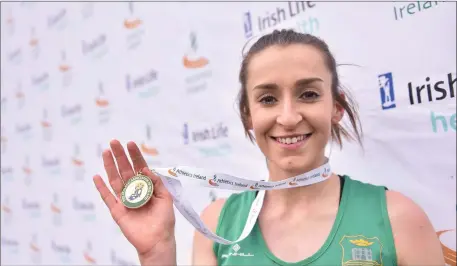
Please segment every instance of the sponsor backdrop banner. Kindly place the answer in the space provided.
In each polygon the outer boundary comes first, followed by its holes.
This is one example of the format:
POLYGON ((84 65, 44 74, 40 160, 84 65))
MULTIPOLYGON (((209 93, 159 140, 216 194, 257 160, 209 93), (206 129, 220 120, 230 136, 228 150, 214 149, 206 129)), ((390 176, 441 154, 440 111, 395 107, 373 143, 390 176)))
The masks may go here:
MULTIPOLYGON (((420 204, 430 217, 439 236, 449 265, 455 265, 456 183, 456 4, 436 1, 425 2, 343 3, 299 2, 231 3, 2 3, 1 26, 1 264, 70 264, 131 265, 139 263, 135 251, 118 229, 92 183, 92 176, 98 172, 105 177, 101 155, 111 139, 117 138, 124 144, 131 139, 138 144, 151 167, 186 165, 211 169, 253 179, 264 179, 267 174, 264 158, 258 149, 245 138, 236 107, 236 97, 240 86, 237 80, 243 46, 248 40, 276 29, 289 28, 319 36, 327 42, 341 65, 339 69, 342 81, 356 97, 365 134, 364 149, 347 143, 342 151, 333 146, 331 157, 332 166, 337 173, 350 175, 356 179, 383 185, 406 194, 420 204)), ((190 264, 193 228, 177 211, 178 264, 190 264)), ((185 193, 199 213, 214 199, 228 196, 231 192, 189 186, 185 193)), ((237 245, 234 251, 250 252, 237 245)))

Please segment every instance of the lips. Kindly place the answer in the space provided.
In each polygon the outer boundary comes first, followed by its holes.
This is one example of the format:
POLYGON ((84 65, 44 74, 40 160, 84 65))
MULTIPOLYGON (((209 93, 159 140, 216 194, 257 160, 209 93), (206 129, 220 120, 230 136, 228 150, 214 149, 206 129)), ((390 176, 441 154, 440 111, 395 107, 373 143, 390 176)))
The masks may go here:
POLYGON ((295 135, 285 136, 272 137, 274 140, 282 144, 295 144, 295 143, 303 141, 309 138, 312 134, 313 133, 309 133, 307 134, 299 134, 295 135))

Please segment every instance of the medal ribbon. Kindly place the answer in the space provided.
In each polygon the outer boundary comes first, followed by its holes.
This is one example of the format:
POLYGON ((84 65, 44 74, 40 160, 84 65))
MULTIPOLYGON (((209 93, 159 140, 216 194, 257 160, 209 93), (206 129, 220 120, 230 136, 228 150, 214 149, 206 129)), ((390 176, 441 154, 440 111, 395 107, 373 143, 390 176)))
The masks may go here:
POLYGON ((265 193, 266 190, 284 189, 310 185, 324 181, 331 175, 331 169, 327 158, 326 162, 320 167, 300 175, 283 180, 274 182, 264 181, 255 181, 237 177, 221 173, 217 173, 204 169, 183 166, 171 168, 154 168, 150 170, 160 177, 165 186, 172 196, 175 206, 180 212, 197 230, 208 238, 220 244, 230 245, 241 241, 247 237, 253 229, 262 207, 265 193), (222 238, 209 230, 203 222, 190 204, 190 202, 183 197, 181 180, 190 181, 201 186, 206 187, 221 189, 244 191, 259 191, 251 206, 245 226, 239 238, 233 241, 222 238))

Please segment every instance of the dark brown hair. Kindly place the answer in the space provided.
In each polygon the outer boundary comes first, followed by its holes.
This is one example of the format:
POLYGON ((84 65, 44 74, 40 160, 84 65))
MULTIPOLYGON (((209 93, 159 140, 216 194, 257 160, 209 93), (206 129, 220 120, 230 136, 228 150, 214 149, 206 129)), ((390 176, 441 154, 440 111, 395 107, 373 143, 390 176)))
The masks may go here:
POLYGON ((246 84, 248 72, 248 66, 251 59, 254 55, 265 49, 275 45, 284 46, 295 44, 311 45, 322 52, 327 67, 332 74, 332 81, 331 88, 333 98, 336 102, 345 112, 349 119, 352 128, 352 132, 347 129, 339 123, 333 124, 331 130, 332 138, 342 149, 342 136, 348 140, 355 140, 362 146, 362 131, 360 121, 358 116, 356 103, 350 95, 348 90, 341 85, 339 79, 337 71, 337 65, 335 60, 326 43, 322 40, 315 36, 308 34, 299 33, 292 30, 276 30, 269 34, 263 36, 255 42, 243 58, 239 75, 239 80, 241 84, 241 88, 238 97, 238 102, 241 119, 243 124, 246 136, 254 143, 254 137, 249 130, 248 126, 249 124, 250 111, 248 103, 246 84))

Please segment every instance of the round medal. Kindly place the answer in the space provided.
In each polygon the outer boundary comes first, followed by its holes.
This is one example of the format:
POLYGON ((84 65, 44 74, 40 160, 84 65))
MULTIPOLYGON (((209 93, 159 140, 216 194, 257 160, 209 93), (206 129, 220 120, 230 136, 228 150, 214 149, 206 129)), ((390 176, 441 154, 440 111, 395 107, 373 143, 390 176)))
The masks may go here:
POLYGON ((124 205, 128 208, 140 208, 148 202, 152 196, 153 192, 153 184, 151 180, 148 176, 139 173, 128 180, 123 189, 121 195, 121 200, 124 205))

